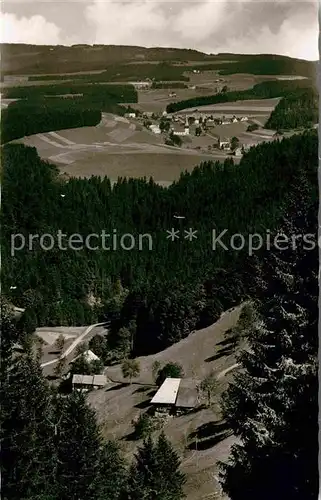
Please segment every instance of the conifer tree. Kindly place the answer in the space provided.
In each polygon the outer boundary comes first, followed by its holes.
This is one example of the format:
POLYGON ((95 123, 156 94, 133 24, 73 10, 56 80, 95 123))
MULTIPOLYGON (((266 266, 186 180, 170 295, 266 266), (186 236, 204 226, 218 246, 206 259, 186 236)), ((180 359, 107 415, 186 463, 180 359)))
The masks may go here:
MULTIPOLYGON (((223 489, 232 500, 277 499, 287 498, 293 500, 317 498, 318 489, 317 452, 318 421, 317 378, 317 250, 305 252, 300 249, 290 250, 282 255, 277 251, 269 262, 269 276, 268 285, 264 290, 260 311, 260 321, 248 334, 249 349, 241 353, 240 360, 244 369, 236 375, 223 400, 223 412, 233 431, 241 440, 241 444, 233 446, 229 463, 221 464, 223 489)), ((317 212, 312 210, 309 215, 307 211, 305 226, 308 231, 317 212)))
POLYGON ((56 450, 58 463, 56 473, 58 496, 61 500, 76 500, 84 498, 91 500, 96 500, 96 492, 94 487, 100 470, 100 450, 101 442, 99 430, 95 417, 94 411, 87 406, 83 394, 75 392, 66 398, 60 398, 58 407, 59 421, 59 425, 57 425, 57 433, 56 450))

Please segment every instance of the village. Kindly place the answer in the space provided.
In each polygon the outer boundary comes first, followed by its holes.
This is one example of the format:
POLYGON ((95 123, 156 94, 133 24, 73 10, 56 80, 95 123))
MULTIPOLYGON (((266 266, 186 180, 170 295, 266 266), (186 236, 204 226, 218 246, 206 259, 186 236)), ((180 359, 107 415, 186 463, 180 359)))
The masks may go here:
POLYGON ((126 113, 125 117, 143 125, 147 129, 157 136, 163 136, 165 145, 176 146, 187 149, 195 149, 214 153, 218 150, 237 157, 240 157, 253 146, 255 146, 261 141, 274 139, 280 135, 278 131, 262 130, 264 122, 256 117, 248 116, 242 113, 220 113, 209 111, 200 111, 194 110, 177 113, 167 113, 165 110, 159 113, 148 111, 141 111, 137 110, 126 113))

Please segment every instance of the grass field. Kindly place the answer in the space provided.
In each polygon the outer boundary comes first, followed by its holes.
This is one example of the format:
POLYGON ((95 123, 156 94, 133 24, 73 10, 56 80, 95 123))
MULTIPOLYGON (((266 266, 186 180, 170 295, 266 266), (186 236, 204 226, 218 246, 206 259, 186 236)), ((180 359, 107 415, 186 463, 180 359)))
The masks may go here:
MULTIPOLYGON (((125 454, 130 460, 138 443, 130 438, 133 431, 132 420, 148 408, 151 395, 155 390, 152 385, 152 364, 157 359, 162 365, 172 360, 181 364, 187 377, 202 378, 213 369, 217 375, 223 370, 235 364, 235 351, 226 343, 225 332, 236 324, 240 310, 240 306, 223 314, 220 320, 209 327, 191 334, 185 339, 158 354, 138 358, 141 369, 140 377, 133 381, 132 385, 124 384, 120 366, 106 368, 107 378, 117 381, 105 389, 90 393, 88 397, 89 404, 96 410, 98 421, 102 424, 104 436, 108 438, 119 438, 123 444, 125 454)), ((202 409, 187 415, 168 419, 164 431, 182 457, 182 469, 187 475, 187 482, 185 488, 188 500, 203 500, 211 498, 223 499, 217 479, 218 471, 216 461, 227 459, 230 446, 235 440, 234 436, 225 437, 222 431, 224 424, 221 420, 218 402, 221 394, 233 376, 232 371, 219 379, 217 393, 213 407, 209 409, 202 409), (197 451, 195 447, 195 431, 198 437, 197 451)))
MULTIPOLYGON (((209 128, 208 133, 198 137, 194 135, 185 138, 181 148, 164 145, 164 136, 154 134, 135 119, 131 120, 108 113, 104 113, 99 126, 49 132, 26 137, 17 141, 37 148, 39 156, 56 164, 64 175, 76 177, 107 176, 114 182, 120 177, 152 178, 161 185, 166 186, 178 179, 182 171, 192 171, 194 167, 204 161, 223 161, 228 157, 226 153, 213 149, 209 151, 208 146, 213 146, 217 141, 217 136, 231 137, 236 136, 243 145, 255 145, 263 141, 273 140, 261 131, 253 134, 246 132, 249 122, 238 122, 209 128)), ((215 116, 246 115, 256 121, 262 127, 280 99, 239 101, 200 107, 200 111, 209 112, 215 116)), ((145 106, 165 107, 169 91, 160 89, 140 94, 140 106, 142 99, 145 106)), ((183 116, 197 108, 191 108, 179 113, 183 116)), ((239 163, 240 158, 234 158, 235 163, 239 163)), ((182 89, 184 93, 194 91, 182 89)))
MULTIPOLYGON (((101 124, 96 127, 87 127, 33 135, 16 141, 36 148, 40 156, 58 165, 62 173, 66 173, 70 176, 87 177, 92 175, 107 176, 114 182, 119 177, 153 177, 156 182, 165 185, 178 179, 182 171, 186 170, 190 171, 201 162, 218 159, 224 161, 226 155, 221 152, 209 153, 207 149, 201 150, 191 149, 191 145, 187 143, 185 148, 179 148, 163 145, 163 137, 156 135, 134 123, 123 118, 108 114, 104 114, 101 124)), ((199 147, 206 148, 208 144, 213 144, 214 138, 205 138, 205 144, 201 137, 199 147)), ((197 138, 193 138, 193 147, 197 146, 197 138)))

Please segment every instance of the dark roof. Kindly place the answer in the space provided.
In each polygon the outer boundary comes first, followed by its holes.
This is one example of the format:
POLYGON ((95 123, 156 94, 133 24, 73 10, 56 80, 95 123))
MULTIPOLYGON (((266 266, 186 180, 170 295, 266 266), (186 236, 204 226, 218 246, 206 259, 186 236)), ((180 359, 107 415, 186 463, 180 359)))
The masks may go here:
POLYGON ((198 395, 197 386, 199 385, 199 381, 194 379, 182 379, 179 386, 178 393, 175 406, 183 408, 194 408, 198 401, 198 395))

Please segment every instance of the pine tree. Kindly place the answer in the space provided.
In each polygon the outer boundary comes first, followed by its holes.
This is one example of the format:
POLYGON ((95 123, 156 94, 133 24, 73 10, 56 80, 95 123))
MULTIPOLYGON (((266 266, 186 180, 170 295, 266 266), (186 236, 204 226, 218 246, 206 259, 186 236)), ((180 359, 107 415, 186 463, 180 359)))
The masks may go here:
POLYGON ((186 498, 182 490, 185 479, 184 475, 179 470, 180 462, 178 456, 163 433, 162 432, 155 444, 150 436, 144 441, 143 446, 138 449, 138 453, 135 456, 135 461, 130 470, 128 488, 128 500, 178 500, 186 498))
POLYGON ((160 435, 156 444, 156 455, 158 462, 159 470, 162 486, 162 500, 179 500, 185 498, 185 494, 183 492, 183 486, 185 482, 185 475, 179 470, 180 466, 180 461, 178 455, 175 451, 163 432, 160 435))
POLYGON ((94 486, 97 481, 97 476, 100 472, 100 455, 101 439, 94 412, 86 404, 84 395, 80 393, 72 393, 68 398, 60 398, 58 405, 59 425, 57 425, 57 436, 56 447, 58 466, 57 464, 56 475, 58 494, 59 499, 64 500, 76 500, 85 498, 89 500, 96 500, 96 494, 94 486))
POLYGON ((52 412, 51 396, 49 388, 43 378, 38 362, 34 360, 31 354, 27 353, 19 356, 13 360, 7 370, 7 375, 3 381, 2 391, 5 396, 2 400, 1 409, 1 451, 2 473, 2 494, 5 499, 17 500, 23 498, 34 498, 40 491, 44 493, 52 493, 55 484, 53 473, 55 458, 52 427, 50 423, 52 412))
MULTIPOLYGON (((224 490, 232 500, 277 499, 286 498, 292 500, 316 498, 318 493, 317 448, 318 423, 317 374, 317 249, 307 253, 299 249, 286 252, 281 256, 276 253, 270 262, 274 262, 274 268, 269 267, 268 285, 264 290, 260 311, 260 320, 255 329, 248 334, 249 349, 241 353, 240 360, 244 369, 236 375, 223 400, 223 412, 233 431, 241 440, 241 444, 233 446, 229 463, 222 464, 222 481, 224 490)), ((309 219, 304 225, 309 229, 309 219)))
POLYGON ((155 500, 162 497, 157 497, 161 487, 159 480, 159 473, 158 464, 155 447, 151 437, 149 436, 138 450, 137 454, 135 456, 135 461, 132 465, 130 470, 128 488, 128 500, 155 500))
POLYGON ((125 493, 127 478, 127 471, 123 457, 121 455, 116 442, 108 441, 100 448, 99 465, 99 470, 96 481, 94 485, 94 489, 96 492, 96 500, 121 500, 125 493))

